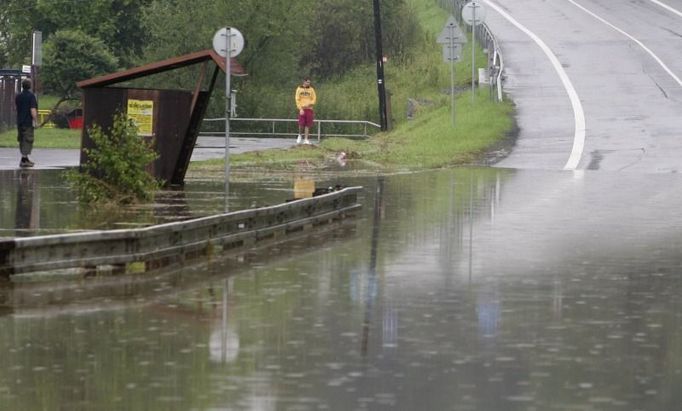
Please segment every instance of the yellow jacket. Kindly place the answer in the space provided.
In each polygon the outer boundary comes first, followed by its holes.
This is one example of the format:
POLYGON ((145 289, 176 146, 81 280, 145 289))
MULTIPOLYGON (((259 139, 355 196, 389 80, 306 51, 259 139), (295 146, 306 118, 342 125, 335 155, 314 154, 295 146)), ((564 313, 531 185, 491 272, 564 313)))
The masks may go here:
POLYGON ((295 96, 296 105, 299 110, 303 108, 311 108, 316 102, 316 94, 313 86, 307 87, 300 86, 296 89, 295 96))

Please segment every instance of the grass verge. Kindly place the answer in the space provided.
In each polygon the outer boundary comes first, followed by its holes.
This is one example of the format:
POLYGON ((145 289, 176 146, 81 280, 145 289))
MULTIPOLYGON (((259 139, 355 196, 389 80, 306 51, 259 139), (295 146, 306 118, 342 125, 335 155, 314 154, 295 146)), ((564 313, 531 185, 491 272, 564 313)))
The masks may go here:
MULTIPOLYGON (((81 130, 50 128, 39 128, 35 130, 35 137, 34 148, 53 148, 80 149, 81 137, 81 130)), ((18 147, 16 128, 0 133, 0 147, 18 147)))
MULTIPOLYGON (((443 105, 424 112, 413 121, 402 123, 390 132, 378 134, 367 140, 353 140, 341 138, 326 138, 318 145, 301 145, 285 150, 279 149, 231 155, 231 168, 238 172, 290 172, 304 170, 323 170, 338 166, 332 161, 343 151, 354 170, 389 172, 441 168, 471 164, 479 164, 482 156, 488 149, 501 141, 514 129, 513 106, 510 101, 500 103, 490 100, 487 89, 483 89, 472 100, 470 92, 465 92, 456 99, 455 125, 453 125, 450 105, 443 105)), ((190 163, 189 177, 209 172, 221 172, 225 166, 222 159, 190 163)))

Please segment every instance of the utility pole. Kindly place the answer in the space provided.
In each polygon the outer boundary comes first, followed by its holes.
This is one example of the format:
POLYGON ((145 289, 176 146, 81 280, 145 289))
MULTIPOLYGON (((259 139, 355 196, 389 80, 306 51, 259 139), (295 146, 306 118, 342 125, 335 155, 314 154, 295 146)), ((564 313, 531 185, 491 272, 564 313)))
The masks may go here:
POLYGON ((380 9, 380 5, 379 0, 373 0, 374 12, 375 41, 376 45, 377 80, 379 101, 380 121, 381 131, 387 131, 388 127, 385 81, 384 77, 382 41, 382 35, 380 9))

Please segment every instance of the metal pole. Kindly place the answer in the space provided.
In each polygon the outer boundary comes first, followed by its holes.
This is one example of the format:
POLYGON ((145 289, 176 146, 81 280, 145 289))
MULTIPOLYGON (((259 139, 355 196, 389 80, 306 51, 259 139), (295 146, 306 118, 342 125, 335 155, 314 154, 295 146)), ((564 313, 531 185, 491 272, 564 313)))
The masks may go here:
POLYGON ((382 131, 386 131, 388 127, 386 107, 386 96, 383 63, 383 57, 381 29, 380 7, 379 0, 373 0, 376 52, 377 76, 377 80, 379 100, 380 121, 381 129, 382 131))
POLYGON ((225 69, 226 75, 226 82, 225 95, 226 99, 225 106, 225 182, 225 212, 229 212, 229 179, 230 169, 229 146, 230 137, 229 133, 230 127, 229 119, 230 113, 230 94, 231 66, 230 62, 231 48, 231 29, 227 27, 226 34, 226 65, 225 69))
POLYGON ((450 26, 450 54, 449 56, 451 60, 451 106, 451 112, 452 122, 453 128, 455 125, 455 63, 454 54, 455 50, 454 31, 454 26, 450 26))
POLYGON ((221 362, 225 363, 227 359, 227 336, 228 328, 227 330, 228 322, 228 297, 229 279, 225 279, 223 286, 222 302, 221 335, 221 362))
POLYGON ((471 283, 472 277, 472 271, 473 265, 472 261, 473 257, 473 200, 474 193, 473 180, 473 175, 470 175, 470 181, 469 204, 469 254, 468 258, 469 266, 469 283, 471 283))
POLYGON ((476 20, 476 9, 477 3, 474 2, 472 5, 472 14, 473 18, 472 25, 472 77, 471 82, 472 90, 472 94, 471 98, 473 103, 474 99, 475 87, 474 78, 475 80, 475 45, 476 47, 475 38, 476 38, 475 33, 475 29, 477 21, 476 20))

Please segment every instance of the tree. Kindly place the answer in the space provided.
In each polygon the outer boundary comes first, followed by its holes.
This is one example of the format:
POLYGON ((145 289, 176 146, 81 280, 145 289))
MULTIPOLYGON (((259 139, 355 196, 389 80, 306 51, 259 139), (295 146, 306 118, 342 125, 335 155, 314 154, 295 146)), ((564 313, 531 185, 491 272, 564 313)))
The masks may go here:
POLYGON ((306 47, 311 41, 307 25, 299 22, 306 21, 312 16, 314 0, 274 0, 266 2, 262 0, 204 0, 200 8, 193 3, 184 1, 154 0, 144 11, 144 26, 150 37, 147 43, 143 60, 147 62, 171 57, 204 49, 211 48, 211 41, 215 32, 222 27, 229 26, 239 29, 243 34, 246 41, 246 46, 238 59, 250 75, 271 83, 299 77, 298 65, 306 47))
MULTIPOLYGON (((235 27, 243 33, 247 45, 237 59, 250 75, 245 81, 234 80, 233 87, 239 90, 239 102, 240 112, 255 115, 272 112, 263 107, 266 94, 262 87, 278 88, 293 93, 293 89, 303 73, 299 64, 311 41, 308 24, 300 24, 311 19, 315 0, 274 0, 266 2, 259 0, 204 0, 200 8, 191 2, 172 0, 155 0, 144 9, 145 30, 151 34, 141 62, 146 63, 212 47, 211 42, 213 35, 219 28, 227 26, 235 27)), ((166 87, 184 87, 193 84, 191 74, 178 70, 165 76, 166 87)), ((221 93, 214 93, 214 103, 210 109, 218 116, 224 106, 221 93)), ((224 76, 219 76, 217 90, 221 89, 224 76)))
POLYGON ((35 10, 34 24, 36 29, 41 30, 45 38, 49 38, 52 34, 62 30, 78 30, 90 36, 101 39, 111 52, 125 65, 131 64, 136 56, 142 51, 147 38, 146 31, 142 29, 141 10, 151 0, 91 0, 85 1, 63 0, 38 0, 35 10))
MULTIPOLYGON (((361 64, 374 61, 375 55, 373 9, 371 1, 359 2, 355 0, 321 0, 316 3, 315 14, 311 21, 313 42, 302 63, 318 77, 327 78, 343 74, 361 64)), ((382 25, 384 44, 384 52, 394 58, 401 58, 418 39, 419 26, 416 17, 404 0, 382 0, 382 25)))
MULTIPOLYGON (((292 115, 292 93, 303 75, 312 74, 316 82, 341 75, 363 64, 371 64, 374 60, 374 39, 373 10, 371 1, 344 0, 203 0, 200 8, 191 2, 176 0, 153 0, 144 10, 143 22, 149 37, 141 63, 146 63, 211 47, 211 40, 217 29, 226 26, 235 27, 243 33, 246 44, 238 59, 250 76, 244 81, 236 81, 231 85, 239 91, 238 98, 240 114, 248 116, 292 115)), ((384 27, 384 49, 394 62, 408 53, 410 46, 422 40, 415 14, 406 0, 382 0, 382 11, 384 27)), ((167 87, 187 87, 197 76, 179 70, 161 79, 167 87)), ((221 93, 217 93, 209 110, 219 116, 224 108, 221 93)), ((374 85, 374 78, 368 78, 369 84, 374 85)))
POLYGON ((46 91, 57 94, 60 98, 57 105, 66 100, 78 98, 76 82, 117 70, 117 60, 102 41, 96 37, 92 37, 78 30, 62 30, 53 34, 45 44, 42 74, 43 85, 46 91))
POLYGON ((7 67, 30 63, 31 47, 31 33, 35 30, 42 31, 45 42, 52 34, 61 30, 78 30, 94 37, 100 38, 123 65, 132 64, 144 48, 147 38, 147 34, 142 25, 142 11, 152 0, 91 0, 85 1, 63 0, 3 0, 0 9, 0 66, 7 67))
POLYGON ((31 55, 31 35, 34 28, 32 20, 34 15, 33 12, 36 6, 37 0, 4 0, 1 8, 0 6, 0 68, 4 68, 17 67, 23 64, 29 64, 31 55))

